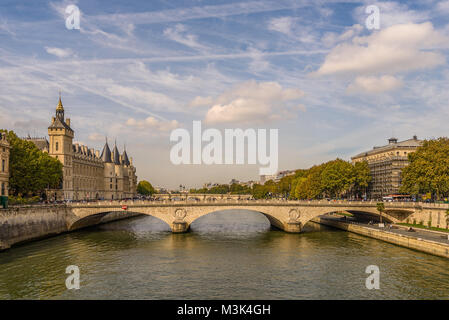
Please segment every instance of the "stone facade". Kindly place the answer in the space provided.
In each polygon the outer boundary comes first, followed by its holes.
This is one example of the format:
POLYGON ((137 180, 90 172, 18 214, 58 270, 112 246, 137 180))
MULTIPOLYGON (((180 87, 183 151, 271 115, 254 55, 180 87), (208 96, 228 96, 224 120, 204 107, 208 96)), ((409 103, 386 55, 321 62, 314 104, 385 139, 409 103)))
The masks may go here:
POLYGON ((367 161, 371 172, 372 178, 368 192, 368 197, 374 199, 381 199, 382 197, 398 193, 401 185, 401 170, 409 164, 408 155, 416 150, 423 143, 414 136, 414 138, 399 142, 396 138, 390 138, 388 141, 388 145, 380 147, 375 147, 369 151, 361 153, 351 158, 353 163, 363 161, 367 161))
POLYGON ((76 200, 84 200, 107 199, 115 200, 128 199, 135 197, 137 193, 137 182, 136 169, 127 154, 126 149, 121 155, 116 145, 111 153, 107 141, 100 156, 100 152, 77 143, 73 144, 75 133, 71 126, 71 122, 69 118, 65 118, 65 111, 60 97, 56 112, 48 129, 49 142, 45 138, 37 139, 28 138, 28 140, 33 141, 42 151, 47 152, 53 157, 58 159, 63 165, 63 180, 61 190, 48 190, 48 196, 53 199, 76 200))
POLYGON ((10 146, 7 140, 6 139, 6 135, 1 133, 0 134, 0 196, 8 196, 9 184, 9 162, 10 146))

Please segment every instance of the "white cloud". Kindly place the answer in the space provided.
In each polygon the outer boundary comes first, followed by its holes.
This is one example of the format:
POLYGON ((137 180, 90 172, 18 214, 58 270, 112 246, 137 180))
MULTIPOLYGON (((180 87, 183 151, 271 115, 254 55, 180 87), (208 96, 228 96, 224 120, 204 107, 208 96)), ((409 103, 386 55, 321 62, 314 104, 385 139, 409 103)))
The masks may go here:
POLYGON ((431 68, 445 63, 445 57, 434 49, 441 47, 448 46, 449 40, 433 28, 433 25, 429 22, 419 24, 410 24, 396 25, 382 30, 366 37, 357 37, 353 38, 351 43, 344 43, 337 46, 327 55, 324 62, 315 74, 324 75, 344 73, 390 73, 408 71, 420 69, 431 68))
POLYGON ((269 21, 268 28, 270 30, 279 32, 285 34, 289 35, 291 32, 295 21, 294 18, 290 17, 283 17, 279 18, 274 18, 269 21))
POLYGON ((99 141, 105 141, 106 138, 105 135, 103 135, 99 133, 91 133, 88 137, 89 140, 92 141, 98 142, 99 141))
POLYGON ((150 116, 143 120, 137 120, 133 118, 129 118, 126 123, 127 126, 142 129, 151 129, 156 130, 161 132, 165 132, 170 131, 179 127, 179 125, 178 121, 174 120, 168 121, 162 121, 150 116))
POLYGON ((326 32, 321 39, 322 43, 327 47, 330 47, 340 42, 346 41, 354 37, 359 35, 363 30, 363 26, 359 24, 356 24, 348 28, 341 34, 340 34, 333 32, 326 32))
POLYGON ((197 96, 190 102, 189 106, 192 107, 201 107, 210 106, 213 102, 213 98, 211 97, 205 97, 197 96))
POLYGON ((178 104, 171 98, 165 94, 148 90, 132 87, 123 86, 114 84, 106 89, 106 90, 110 95, 119 97, 124 98, 135 103, 152 106, 154 108, 160 110, 173 110, 178 104))
POLYGON ((258 83, 255 81, 248 81, 224 93, 215 99, 214 104, 208 111, 205 118, 206 123, 212 124, 223 123, 247 124, 252 123, 262 123, 273 120, 279 119, 286 109, 288 104, 301 98, 304 94, 301 90, 293 88, 284 89, 276 82, 264 82, 258 83))
POLYGON ((443 0, 438 3, 436 7, 437 11, 437 12, 444 13, 449 13, 449 0, 443 0))
POLYGON ((380 77, 370 76, 360 76, 355 79, 354 82, 349 85, 346 92, 353 93, 379 93, 383 92, 390 91, 400 88, 403 84, 401 80, 394 77, 390 75, 385 75, 380 77))
POLYGON ((72 56, 73 54, 72 50, 67 48, 66 49, 53 47, 45 47, 47 53, 57 56, 59 58, 64 58, 72 56))
POLYGON ((185 26, 181 24, 177 24, 172 28, 168 28, 164 30, 163 34, 169 39, 195 49, 206 49, 206 47, 202 45, 198 42, 197 37, 196 35, 186 33, 187 30, 185 26))

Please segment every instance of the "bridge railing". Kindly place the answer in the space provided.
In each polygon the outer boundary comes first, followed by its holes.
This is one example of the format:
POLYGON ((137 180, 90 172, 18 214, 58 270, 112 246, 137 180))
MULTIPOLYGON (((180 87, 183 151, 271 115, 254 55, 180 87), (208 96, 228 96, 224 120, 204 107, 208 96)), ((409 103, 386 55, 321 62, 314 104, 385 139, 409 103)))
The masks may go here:
MULTIPOLYGON (((359 206, 364 207, 368 206, 371 207, 376 205, 378 201, 357 201, 335 200, 329 200, 325 199, 321 200, 297 200, 275 199, 261 199, 257 200, 253 199, 237 199, 233 198, 229 199, 190 199, 185 199, 141 200, 103 200, 92 202, 77 202, 67 203, 68 206, 75 207, 79 206, 83 207, 88 206, 99 207, 97 206, 106 207, 127 206, 154 205, 161 204, 165 205, 169 204, 173 205, 198 204, 247 204, 252 205, 265 204, 263 205, 272 204, 303 205, 319 205, 346 206, 355 207, 359 206)), ((386 208, 440 208, 449 208, 449 204, 414 202, 386 202, 385 204, 386 208)))

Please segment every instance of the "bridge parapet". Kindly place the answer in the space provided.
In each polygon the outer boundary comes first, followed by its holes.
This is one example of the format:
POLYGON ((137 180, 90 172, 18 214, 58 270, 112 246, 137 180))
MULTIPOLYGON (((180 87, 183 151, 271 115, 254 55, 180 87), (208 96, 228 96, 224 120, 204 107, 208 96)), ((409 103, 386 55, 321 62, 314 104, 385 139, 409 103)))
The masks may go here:
MULTIPOLYGON (((72 211, 76 217, 73 221, 97 215, 101 216, 113 212, 125 212, 146 214, 154 216, 166 222, 171 228, 173 232, 186 232, 193 221, 211 212, 229 210, 247 210, 259 212, 266 216, 272 225, 287 232, 299 232, 308 221, 317 216, 334 212, 345 211, 357 214, 366 214, 372 216, 379 215, 375 201, 330 201, 326 200, 310 201, 271 199, 254 200, 246 199, 210 199, 206 198, 201 200, 191 199, 150 201, 146 200, 110 201, 101 201, 90 203, 73 203, 67 205, 72 211)), ((397 222, 409 216, 418 210, 423 210, 418 203, 386 203, 385 210, 383 217, 388 221, 397 222)))

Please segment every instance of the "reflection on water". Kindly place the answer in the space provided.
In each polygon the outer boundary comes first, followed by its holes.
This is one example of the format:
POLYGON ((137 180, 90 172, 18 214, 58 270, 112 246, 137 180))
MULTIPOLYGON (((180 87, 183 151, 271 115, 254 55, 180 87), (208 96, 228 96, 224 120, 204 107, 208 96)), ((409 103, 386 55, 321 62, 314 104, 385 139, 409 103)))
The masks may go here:
POLYGON ((192 232, 185 234, 171 234, 167 225, 158 219, 146 216, 112 223, 16 247, 0 254, 0 299, 229 299, 449 299, 449 262, 445 259, 410 250, 379 241, 309 223, 302 234, 292 234, 271 230, 267 219, 261 214, 245 211, 228 211, 207 215, 194 222, 191 227, 192 232), (78 265, 81 272, 81 289, 77 291, 65 289, 65 270, 68 265, 78 265), (378 265, 381 272, 381 290, 367 290, 365 286, 365 268, 369 265, 378 265))

